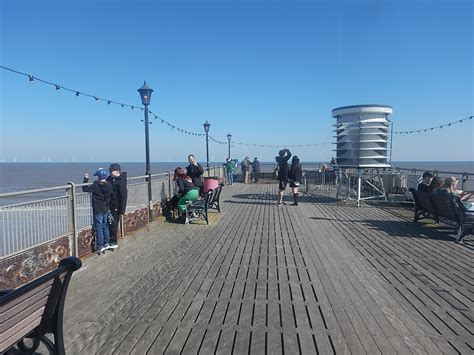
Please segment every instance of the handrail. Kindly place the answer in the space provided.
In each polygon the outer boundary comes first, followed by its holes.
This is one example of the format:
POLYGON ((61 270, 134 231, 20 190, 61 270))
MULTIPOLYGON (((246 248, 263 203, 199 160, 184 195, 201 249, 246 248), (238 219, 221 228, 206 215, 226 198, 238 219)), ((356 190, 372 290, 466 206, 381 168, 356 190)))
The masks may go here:
POLYGON ((425 169, 411 168, 395 167, 392 169, 396 170, 415 171, 413 172, 422 171, 434 171, 438 173, 447 174, 458 174, 463 175, 465 174, 470 175, 474 175, 474 172, 461 172, 445 171, 435 170, 425 169))
POLYGON ((58 186, 46 188, 37 189, 20 191, 4 193, 0 193, 0 198, 6 197, 10 197, 15 196, 28 194, 35 193, 51 191, 62 189, 66 189, 67 190, 71 188, 71 186, 69 185, 60 185, 62 186, 58 186))
MULTIPOLYGON (((92 218, 91 193, 83 192, 81 187, 92 185, 92 182, 74 184, 72 182, 65 185, 22 191, 9 192, 0 194, 0 257, 12 256, 23 253, 36 247, 54 242, 62 243, 68 239, 66 250, 78 257, 84 247, 84 242, 90 243, 83 238, 80 246, 79 239, 84 237, 83 232, 84 228, 90 227, 92 218)), ((152 196, 150 201, 146 192, 148 176, 128 177, 128 194, 127 213, 131 213, 129 218, 142 218, 142 213, 135 214, 146 206, 151 205, 157 208, 163 199, 168 199, 172 197, 172 171, 152 175, 152 196)), ((220 178, 224 177, 224 166, 212 166, 209 171, 220 178)), ((46 259, 51 260, 51 250, 48 248, 46 259)), ((57 250, 62 250, 62 246, 56 246, 57 250)), ((141 222, 131 224, 141 226, 141 222)), ((46 257, 42 255, 38 260, 42 260, 46 257)))

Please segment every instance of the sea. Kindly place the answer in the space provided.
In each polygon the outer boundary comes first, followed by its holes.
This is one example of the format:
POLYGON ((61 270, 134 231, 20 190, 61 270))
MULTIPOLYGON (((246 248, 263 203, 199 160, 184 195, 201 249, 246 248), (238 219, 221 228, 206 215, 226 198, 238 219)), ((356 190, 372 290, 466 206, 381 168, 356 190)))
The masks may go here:
MULTIPOLYGON (((83 176, 87 172, 91 177, 98 168, 108 168, 111 162, 53 163, 17 163, 0 163, 0 194, 59 186, 64 186, 69 182, 82 183, 83 176)), ((469 181, 474 183, 474 161, 453 161, 449 162, 437 161, 414 161, 400 162, 392 162, 392 167, 397 167, 409 169, 417 169, 417 173, 427 170, 443 172, 439 175, 447 176, 452 175, 460 177, 461 173, 466 172, 470 174, 469 181)), ((188 162, 151 162, 151 174, 157 174, 172 171, 178 166, 186 167, 188 162)), ((145 175, 145 162, 122 162, 121 166, 123 171, 127 172, 128 177, 141 176, 145 175)), ((22 198, 6 197, 0 197, 0 205, 5 205, 17 201, 24 201, 27 196, 22 198)), ((273 162, 262 162, 262 172, 272 172, 277 165, 273 162)), ((303 168, 318 168, 322 162, 302 162, 303 168)), ((50 192, 35 194, 35 199, 50 197, 50 192)), ((224 162, 211 162, 211 166, 220 165, 224 162)), ((239 168, 235 171, 239 174, 239 168)))

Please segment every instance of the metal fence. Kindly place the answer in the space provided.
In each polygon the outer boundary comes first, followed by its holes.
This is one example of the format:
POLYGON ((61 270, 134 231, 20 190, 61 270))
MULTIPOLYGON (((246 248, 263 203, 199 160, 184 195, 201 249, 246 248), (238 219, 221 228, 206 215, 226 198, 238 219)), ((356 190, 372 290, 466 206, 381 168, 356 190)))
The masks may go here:
MULTIPOLYGON (((388 201, 405 201, 413 199, 408 189, 416 188, 422 179, 422 175, 425 170, 397 168, 389 170, 363 169, 332 169, 328 170, 322 169, 304 169, 304 178, 300 190, 304 195, 315 196, 322 196, 349 201, 353 200, 360 204, 360 201, 370 199, 376 199, 388 201)), ((470 173, 449 172, 445 171, 434 171, 433 174, 445 178, 452 175, 460 181, 459 188, 465 191, 474 191, 474 174, 470 173)))
MULTIPOLYGON (((0 258, 12 255, 64 236, 69 237, 73 255, 77 255, 77 235, 80 230, 90 226, 92 222, 91 193, 82 192, 82 187, 92 184, 75 184, 71 183, 67 185, 19 192, 0 194, 0 203, 2 198, 23 197, 31 196, 31 201, 4 206, 0 206, 0 258), (59 196, 37 200, 32 200, 37 193, 48 193, 59 196)), ((127 213, 148 206, 147 180, 146 176, 128 178, 128 190, 127 213)), ((176 189, 172 180, 172 172, 152 175, 152 203, 157 203, 164 199, 170 198, 176 189)), ((220 178, 226 176, 223 166, 217 166, 205 171, 204 176, 214 176, 220 178)))

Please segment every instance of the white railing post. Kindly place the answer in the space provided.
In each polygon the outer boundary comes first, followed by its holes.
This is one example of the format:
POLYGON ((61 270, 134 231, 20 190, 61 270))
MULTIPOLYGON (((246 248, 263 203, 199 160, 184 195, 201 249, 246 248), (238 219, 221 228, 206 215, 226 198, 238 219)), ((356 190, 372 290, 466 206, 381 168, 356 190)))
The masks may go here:
POLYGON ((172 184, 171 171, 168 171, 168 198, 171 199, 172 195, 172 184))
POLYGON ((78 257, 78 236, 77 229, 76 206, 76 194, 75 185, 72 181, 66 184, 70 186, 70 192, 68 200, 68 208, 66 208, 66 212, 68 217, 68 232, 71 233, 70 243, 71 247, 71 252, 72 256, 78 257))

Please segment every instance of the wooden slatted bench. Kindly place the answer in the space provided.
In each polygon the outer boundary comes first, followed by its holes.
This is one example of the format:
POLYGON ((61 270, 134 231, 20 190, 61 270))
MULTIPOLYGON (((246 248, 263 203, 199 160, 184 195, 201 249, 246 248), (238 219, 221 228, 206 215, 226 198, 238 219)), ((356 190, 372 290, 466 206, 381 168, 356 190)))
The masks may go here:
POLYGON ((420 220, 426 218, 434 219, 438 224, 441 218, 449 224, 454 224, 457 229, 456 241, 462 241, 467 229, 472 227, 474 223, 474 216, 471 212, 467 211, 460 199, 457 197, 447 196, 434 193, 427 193, 416 191, 413 189, 411 190, 415 203, 415 211, 414 222, 416 223, 420 220))
POLYGON ((251 181, 254 181, 257 177, 258 181, 260 181, 264 180, 265 181, 275 181, 276 179, 276 174, 273 172, 259 172, 261 173, 252 172, 251 175, 251 181))
POLYGON ((222 190, 223 184, 220 184, 218 188, 213 191, 213 194, 209 201, 208 206, 209 209, 216 209, 220 214, 220 195, 222 190))
POLYGON ((63 313, 65 298, 72 273, 82 266, 80 259, 73 257, 69 257, 60 261, 58 268, 25 285, 13 290, 5 290, 0 293, 0 353, 3 354, 16 344, 22 353, 33 353, 39 346, 41 342, 46 346, 51 354, 65 354, 63 335, 63 313), (24 338, 29 338, 33 341, 31 346, 25 344, 24 338), (54 343, 45 335, 54 334, 54 343))
POLYGON ((223 184, 214 190, 211 189, 206 193, 205 198, 198 200, 188 204, 186 208, 186 216, 185 225, 194 220, 204 219, 209 226, 209 222, 208 213, 209 209, 216 209, 220 214, 220 196, 223 184))

